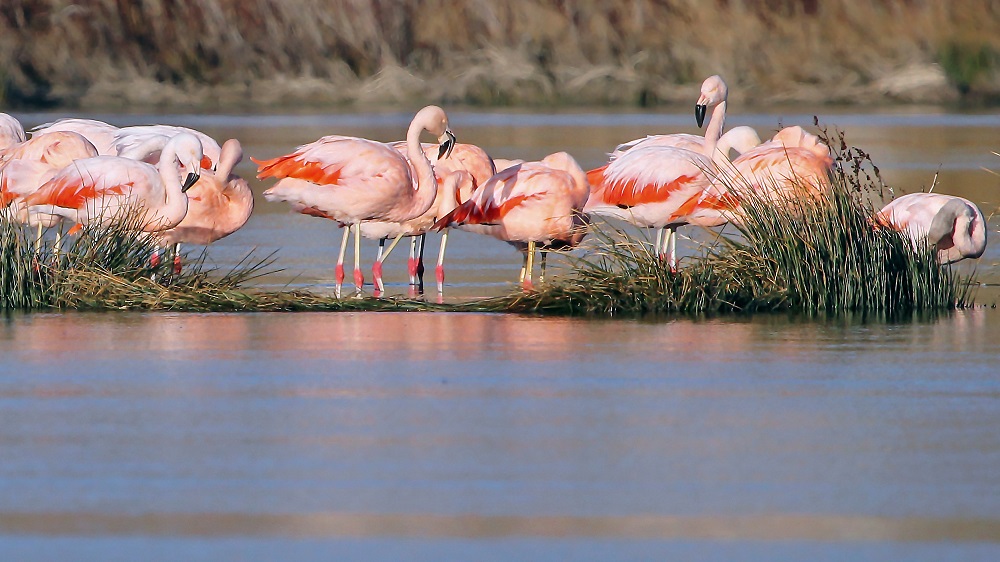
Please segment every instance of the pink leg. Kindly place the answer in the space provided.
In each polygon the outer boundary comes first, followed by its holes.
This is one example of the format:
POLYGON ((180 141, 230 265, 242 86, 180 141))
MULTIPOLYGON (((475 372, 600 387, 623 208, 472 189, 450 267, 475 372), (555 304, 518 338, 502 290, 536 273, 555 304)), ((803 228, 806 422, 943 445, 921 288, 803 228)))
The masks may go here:
POLYGON ((416 238, 411 236, 410 243, 410 252, 408 262, 408 271, 410 279, 410 285, 417 285, 417 270, 416 247, 416 238))
POLYGON ((360 221, 354 225, 355 235, 354 271, 354 282, 358 295, 363 291, 364 279, 360 264, 360 240, 361 236, 360 229, 360 221))
POLYGON ((180 243, 176 243, 175 245, 173 261, 173 273, 176 275, 180 275, 182 271, 182 263, 180 251, 180 243))
POLYGON ((439 294, 443 293, 443 286, 445 278, 443 262, 448 238, 448 231, 446 228, 442 233, 439 254, 436 266, 435 273, 437 284, 439 294))
POLYGON ((341 246, 335 270, 335 277, 336 281, 335 290, 336 297, 340 298, 343 283, 345 279, 344 260, 350 232, 350 226, 345 226, 341 246))
POLYGON ((372 271, 375 296, 380 296, 381 292, 384 291, 384 286, 382 282, 382 264, 386 239, 382 237, 379 241, 379 247, 377 257, 372 267, 372 271))

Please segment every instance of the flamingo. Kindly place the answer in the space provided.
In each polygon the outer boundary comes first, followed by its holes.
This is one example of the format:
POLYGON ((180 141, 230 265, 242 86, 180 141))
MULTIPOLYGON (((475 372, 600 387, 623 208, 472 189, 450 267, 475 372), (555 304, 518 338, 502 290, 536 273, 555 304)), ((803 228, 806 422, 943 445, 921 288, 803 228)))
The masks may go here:
POLYGON ((174 272, 180 273, 180 246, 181 242, 203 245, 208 245, 235 232, 245 224, 252 212, 254 204, 253 195, 246 180, 232 174, 233 169, 243 159, 243 151, 238 139, 229 139, 223 144, 218 165, 215 171, 203 171, 198 180, 187 192, 188 210, 183 219, 173 228, 156 233, 155 237, 160 245, 174 244, 174 272))
MULTIPOLYGON (((5 207, 13 202, 19 206, 22 199, 50 180, 61 170, 75 161, 81 159, 94 157, 98 155, 95 147, 81 135, 66 131, 58 131, 45 134, 36 134, 30 139, 0 152, 0 206, 5 207)), ((62 221, 60 216, 36 214, 28 221, 28 225, 37 226, 36 250, 40 250, 43 229, 62 221)), ((61 230, 57 235, 56 244, 57 252, 61 241, 61 230)))
MULTIPOLYGON (((652 146, 673 146, 704 154, 705 138, 701 136, 681 133, 662 135, 653 135, 618 145, 610 155, 611 159, 617 158, 630 149, 641 148, 652 146)), ((718 165, 724 165, 730 161, 729 155, 731 150, 735 150, 738 154, 742 154, 761 144, 761 140, 757 132, 752 127, 744 126, 734 127, 722 134, 717 142, 716 149, 713 159, 718 165)))
POLYGON ((36 214, 59 215, 82 225, 98 222, 105 223, 122 219, 118 213, 123 210, 139 210, 144 214, 140 229, 145 232, 155 232, 176 226, 187 212, 188 202, 184 192, 197 181, 203 155, 198 137, 188 134, 178 134, 164 147, 159 168, 149 164, 115 156, 99 156, 75 161, 38 189, 24 198, 25 211, 29 216, 36 214), (188 173, 182 184, 180 177, 182 170, 188 173))
POLYGON ((709 107, 713 109, 699 152, 680 147, 652 142, 645 146, 641 143, 623 152, 604 166, 587 172, 587 176, 592 186, 592 193, 584 211, 590 214, 616 218, 646 227, 661 228, 664 235, 662 251, 658 233, 655 250, 672 270, 676 268, 673 229, 686 224, 716 226, 725 222, 720 211, 729 205, 724 192, 712 183, 709 176, 716 168, 712 161, 724 126, 728 89, 721 77, 714 75, 703 82, 695 113, 698 126, 702 126, 709 107))
POLYGON ((16 144, 23 143, 26 139, 26 135, 23 127, 17 119, 10 115, 5 113, 0 113, 0 150, 4 150, 16 144))
POLYGON ((539 162, 524 162, 504 169, 475 191, 471 197, 437 222, 433 228, 441 229, 454 225, 460 228, 473 226, 472 230, 509 242, 525 252, 521 281, 525 290, 531 290, 534 253, 537 245, 542 248, 542 271, 540 280, 544 280, 544 271, 546 250, 577 246, 586 232, 586 220, 582 212, 590 193, 586 175, 574 159, 564 151, 549 155, 539 162))
MULTIPOLYGON (((382 264, 402 236, 411 236, 410 254, 408 265, 410 284, 423 289, 423 253, 426 233, 438 219, 448 213, 458 204, 466 200, 478 186, 486 182, 496 171, 492 160, 484 150, 475 145, 456 143, 449 157, 434 162, 434 172, 438 185, 438 192, 433 205, 422 215, 404 223, 365 222, 361 230, 363 237, 379 239, 379 253, 373 268, 374 281, 379 291, 384 291, 382 280, 382 264), (383 252, 385 243, 388 237, 394 238, 387 251, 383 252), (454 185, 448 185, 449 176, 459 174, 453 181, 454 185)), ((441 239, 435 273, 439 293, 443 292, 444 272, 443 262, 448 233, 444 231, 441 239)), ((423 144, 422 149, 428 158, 437 157, 438 145, 423 144)), ((405 154, 406 142, 393 143, 393 148, 405 154)))
POLYGON ((912 193, 895 199, 882 208, 876 216, 876 223, 904 232, 911 239, 915 246, 923 241, 936 250, 937 260, 943 264, 949 264, 968 258, 978 258, 984 253, 986 245, 986 222, 980 209, 969 200, 955 196, 931 193, 912 193))
MULTIPOLYGON (((288 201, 297 212, 335 220, 355 229, 354 282, 359 294, 363 286, 363 274, 360 268, 360 244, 361 222, 376 221, 402 223, 421 215, 431 207, 437 195, 437 184, 431 162, 422 150, 419 138, 424 129, 439 138, 439 158, 450 155, 456 138, 449 128, 446 113, 438 106, 426 106, 413 117, 406 135, 407 152, 405 157, 388 144, 355 137, 326 136, 312 143, 301 146, 291 154, 264 161, 252 159, 258 166, 258 179, 277 178, 279 182, 264 192, 267 201, 288 201)), ((344 278, 343 262, 350 232, 347 228, 342 239, 336 270, 336 293, 339 297, 344 278)))
MULTIPOLYGON (((783 128, 770 140, 742 154, 731 162, 731 166, 723 166, 717 179, 721 189, 728 190, 735 187, 738 192, 741 187, 748 188, 766 201, 779 204, 803 195, 816 196, 825 192, 829 186, 833 160, 828 146, 821 142, 817 136, 806 132, 800 126, 783 128)), ((738 219, 739 213, 727 213, 729 218, 738 219)))

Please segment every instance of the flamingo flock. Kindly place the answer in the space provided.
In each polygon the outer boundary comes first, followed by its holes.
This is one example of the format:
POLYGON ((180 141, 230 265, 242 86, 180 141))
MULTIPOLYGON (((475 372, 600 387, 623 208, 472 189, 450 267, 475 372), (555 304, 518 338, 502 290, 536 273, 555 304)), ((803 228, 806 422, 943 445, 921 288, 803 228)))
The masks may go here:
MULTIPOLYGON (((695 107, 695 121, 700 128, 709 116, 704 136, 685 134, 654 135, 618 144, 605 164, 586 172, 569 153, 558 152, 536 161, 492 159, 480 146, 459 143, 443 108, 428 105, 414 115, 403 141, 387 143, 356 137, 329 135, 270 160, 253 158, 259 179, 278 180, 262 194, 267 201, 288 203, 295 212, 334 221, 344 229, 335 270, 337 297, 346 277, 343 263, 352 233, 354 237, 353 281, 358 295, 366 283, 360 259, 360 237, 379 240, 379 250, 371 269, 375 295, 384 293, 383 263, 403 237, 410 238, 409 284, 422 290, 424 244, 429 231, 442 231, 435 272, 438 293, 444 286, 444 255, 449 229, 456 228, 505 240, 524 254, 520 283, 532 290, 535 251, 541 251, 540 281, 544 280, 547 251, 576 247, 586 235, 591 216, 610 218, 658 230, 654 250, 671 270, 677 270, 675 229, 687 225, 713 227, 741 220, 741 185, 774 206, 795 198, 820 197, 829 189, 833 160, 828 146, 800 127, 784 127, 765 143, 749 126, 724 130, 729 88, 719 75, 704 80, 695 107), (434 144, 420 141, 424 133, 435 139, 434 144)), ((246 180, 233 173, 244 154, 238 139, 219 142, 194 129, 164 125, 120 127, 89 119, 65 119, 36 128, 29 139, 17 119, 0 112, 0 206, 9 209, 7 216, 39 229, 65 223, 77 225, 120 220, 125 209, 141 210, 140 228, 164 247, 174 246, 174 269, 180 271, 180 243, 208 245, 242 228, 253 212, 253 195, 246 180)), ((914 244, 925 243, 936 249, 941 264, 981 256, 986 245, 985 221, 980 210, 966 199, 940 194, 916 193, 893 200, 878 213, 872 223, 905 232, 914 244)))

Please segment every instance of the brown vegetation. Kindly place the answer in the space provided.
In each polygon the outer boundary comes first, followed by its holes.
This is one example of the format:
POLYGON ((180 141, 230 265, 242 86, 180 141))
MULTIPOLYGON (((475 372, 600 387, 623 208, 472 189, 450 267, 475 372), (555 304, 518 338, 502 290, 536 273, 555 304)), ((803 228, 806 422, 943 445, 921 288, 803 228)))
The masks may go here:
POLYGON ((0 0, 0 101, 17 105, 76 104, 87 106, 239 104, 252 107, 295 104, 438 102, 484 104, 592 103, 637 104, 689 101, 699 80, 715 72, 726 76, 736 97, 756 102, 805 101, 850 102, 888 100, 940 102, 964 96, 991 98, 1000 93, 1000 4, 992 0, 468 0, 0 0))

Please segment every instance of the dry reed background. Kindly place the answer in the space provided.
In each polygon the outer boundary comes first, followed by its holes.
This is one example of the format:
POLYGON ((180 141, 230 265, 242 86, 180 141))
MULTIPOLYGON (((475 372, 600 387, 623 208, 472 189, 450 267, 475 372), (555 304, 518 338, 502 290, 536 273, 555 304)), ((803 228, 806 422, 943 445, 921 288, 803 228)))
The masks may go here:
POLYGON ((429 101, 477 104, 649 104, 689 101, 702 77, 718 72, 728 78, 735 99, 759 103, 995 100, 1000 96, 1000 2, 991 0, 403 0, 0 0, 0 106, 240 106, 249 107, 358 103, 380 105, 429 101))

